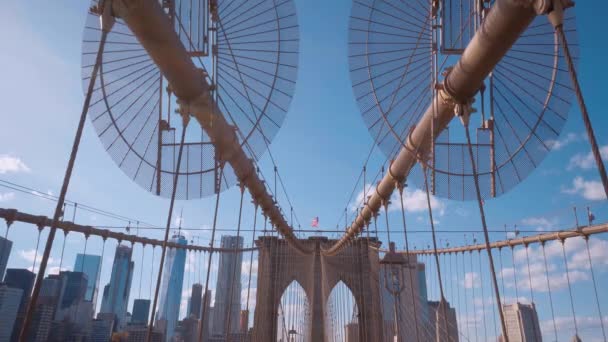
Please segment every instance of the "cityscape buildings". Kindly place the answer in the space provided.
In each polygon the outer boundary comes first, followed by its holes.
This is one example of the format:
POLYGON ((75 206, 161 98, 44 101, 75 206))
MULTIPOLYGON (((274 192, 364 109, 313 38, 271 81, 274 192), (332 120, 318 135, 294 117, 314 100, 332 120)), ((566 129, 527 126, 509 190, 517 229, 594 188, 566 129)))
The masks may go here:
MULTIPOLYGON (((171 248, 167 250, 164 266, 163 275, 159 292, 159 300, 158 313, 156 316, 158 321, 164 321, 166 336, 166 341, 170 341, 174 335, 176 326, 179 319, 179 313, 181 302, 184 274, 186 259, 186 249, 171 248)), ((183 235, 177 234, 171 238, 170 242, 185 246, 188 242, 183 235)))
POLYGON ((5 271, 7 267, 10 254, 12 247, 12 241, 9 240, 3 237, 0 237, 0 280, 3 279, 5 271))
POLYGON ((92 302, 93 306, 96 307, 100 274, 101 256, 95 255, 85 254, 77 253, 73 271, 78 272, 82 272, 87 275, 88 280, 86 293, 84 299, 84 300, 92 302))
POLYGON ((4 283, 9 287, 22 290, 22 294, 16 318, 13 327, 13 331, 11 341, 17 341, 25 315, 29 299, 36 275, 32 272, 26 269, 11 269, 7 269, 4 279, 4 283))
POLYGON ((9 287, 4 283, 0 283, 0 341, 10 341, 13 330, 13 327, 15 323, 21 302, 21 298, 23 294, 23 290, 16 288, 9 287))
POLYGON ((202 284, 196 283, 192 285, 191 294, 189 305, 188 315, 199 319, 200 317, 202 306, 202 299, 203 301, 202 294, 203 288, 202 284))
POLYGON ((131 260, 132 254, 132 248, 124 245, 118 245, 115 252, 110 281, 104 288, 100 313, 112 313, 117 321, 114 327, 119 329, 124 327, 126 323, 127 307, 129 300, 129 295, 133 274, 134 264, 131 260))
POLYGON ((437 342, 459 342, 459 336, 457 318, 455 309, 451 307, 449 302, 444 300, 442 301, 429 301, 428 303, 430 316, 434 325, 434 329, 435 334, 434 339, 437 342))
MULTIPOLYGON (((242 253, 223 252, 219 254, 218 275, 216 287, 212 331, 212 335, 226 336, 226 332, 233 333, 237 333, 239 329, 239 318, 241 307, 241 277, 242 253), (228 322, 231 322, 228 328, 228 322)), ((231 236, 226 235, 221 237, 221 248, 243 248, 243 237, 231 236)))
POLYGON ((147 325, 148 323, 150 308, 150 304, 151 306, 150 300, 146 299, 135 299, 133 305, 133 310, 130 323, 133 324, 147 325))
POLYGON ((512 304, 503 304, 503 310, 507 332, 508 339, 512 342, 541 342, 542 340, 541 332, 536 308, 534 304, 525 304, 517 302, 512 304))

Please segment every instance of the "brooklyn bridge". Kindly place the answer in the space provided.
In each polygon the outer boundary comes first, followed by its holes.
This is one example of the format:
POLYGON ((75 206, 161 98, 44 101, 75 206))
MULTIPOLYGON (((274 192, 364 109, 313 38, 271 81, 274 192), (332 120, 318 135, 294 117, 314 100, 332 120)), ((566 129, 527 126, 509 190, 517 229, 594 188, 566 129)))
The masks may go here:
POLYGON ((94 0, 78 15, 65 3, 44 9, 62 15, 41 18, 24 4, 11 3, 0 19, 4 22, 0 65, 13 89, 0 95, 15 113, 4 112, 0 154, 0 216, 7 224, 0 245, 0 341, 281 341, 285 342, 492 341, 607 341, 608 279, 608 180, 603 159, 608 158, 606 127, 599 82, 606 77, 600 34, 590 29, 607 5, 555 0, 356 0, 346 4, 291 0, 94 0), (43 85, 51 95, 34 93, 41 85, 22 86, 21 79, 45 83, 45 75, 58 75, 60 62, 45 49, 59 33, 73 31, 68 17, 84 21, 78 80, 85 94, 82 102, 73 88, 43 85), (349 113, 332 127, 332 111, 351 111, 350 101, 363 120, 349 113), (351 79, 346 97, 331 79, 351 79), (58 94, 79 99, 79 107, 63 106, 58 94), (299 120, 282 136, 288 112, 299 120), (51 120, 58 108, 81 109, 80 114, 66 112, 51 120), (110 158, 89 155, 94 148, 106 150, 110 158), (361 122, 370 133, 364 138, 356 133, 361 122), (328 123, 310 123, 324 114, 328 123), (322 108, 319 116, 303 112, 322 108), (324 155, 341 148, 340 156, 324 155), (336 62, 334 50, 345 54, 336 62), (37 21, 54 24, 36 28, 37 21))

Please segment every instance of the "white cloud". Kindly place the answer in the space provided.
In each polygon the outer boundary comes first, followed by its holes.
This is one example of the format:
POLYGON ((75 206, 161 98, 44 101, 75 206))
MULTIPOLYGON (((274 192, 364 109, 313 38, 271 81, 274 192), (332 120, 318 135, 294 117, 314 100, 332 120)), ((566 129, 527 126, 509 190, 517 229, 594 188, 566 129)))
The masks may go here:
POLYGON ((242 262, 241 272, 241 276, 248 279, 250 267, 251 269, 251 273, 254 278, 258 273, 258 261, 259 260, 255 259, 251 262, 248 260, 242 262))
MULTIPOLYGON (((599 333, 599 331, 601 328, 601 323, 599 317, 595 316, 578 316, 577 314, 576 321, 579 331, 585 331, 591 329, 597 329, 599 333)), ((558 332, 574 332, 574 321, 573 317, 559 316, 555 318, 555 325, 558 332)), ((541 331, 548 336, 553 336, 554 327, 552 319, 540 322, 541 331)), ((604 325, 608 325, 608 316, 604 316, 603 319, 604 325)))
POLYGON ((4 154, 0 155, 0 174, 14 173, 31 172, 31 170, 22 160, 17 157, 12 156, 4 154))
POLYGON ((568 194, 579 195, 588 200, 601 200, 606 198, 606 194, 600 181, 592 181, 594 180, 586 181, 582 177, 578 176, 572 181, 572 187, 563 189, 562 192, 568 194))
POLYGON ((557 140, 548 140, 546 141, 546 145, 553 150, 557 151, 573 143, 581 141, 585 139, 585 138, 584 134, 569 133, 561 139, 557 140))
POLYGON ((463 287, 468 289, 481 287, 480 286, 480 278, 478 273, 476 272, 466 272, 464 276, 462 283, 463 287))
POLYGON ((532 227, 541 228, 544 230, 551 228, 553 228, 558 222, 557 218, 535 217, 527 217, 529 218, 524 218, 521 222, 524 226, 528 226, 532 227))
MULTIPOLYGON (((422 190, 406 188, 403 194, 403 201, 404 207, 407 212, 416 213, 424 212, 428 210, 428 206, 426 192, 422 190)), ((435 214, 441 216, 445 215, 446 203, 431 195, 430 199, 431 207, 435 214)), ((401 210, 400 197, 398 191, 394 191, 391 197, 390 202, 391 202, 388 208, 389 211, 394 211, 401 210)), ((358 194, 354 202, 350 206, 350 210, 354 212, 359 207, 363 206, 363 200, 364 194, 362 190, 358 194)), ((366 194, 369 196, 375 193, 375 187, 370 184, 366 184, 366 194)))
POLYGON ((5 193, 0 193, 0 202, 7 202, 13 200, 15 197, 15 193, 13 192, 9 192, 5 193))
MULTIPOLYGON (((573 169, 578 168, 585 170, 591 169, 596 166, 594 157, 591 151, 590 153, 584 154, 579 154, 581 153, 575 155, 571 158, 568 167, 568 171, 573 169)), ((608 145, 600 146, 600 154, 604 160, 608 158, 608 145)))
MULTIPOLYGON (((21 250, 17 253, 20 257, 29 263, 33 264, 36 258, 36 267, 33 271, 31 266, 28 267, 29 270, 36 273, 38 271, 40 264, 42 260, 42 251, 39 251, 37 254, 35 249, 28 250, 21 250)), ((54 266, 59 262, 55 259, 49 256, 47 263, 48 266, 54 266)), ((57 272, 59 268, 55 267, 49 267, 49 272, 52 271, 57 272)))

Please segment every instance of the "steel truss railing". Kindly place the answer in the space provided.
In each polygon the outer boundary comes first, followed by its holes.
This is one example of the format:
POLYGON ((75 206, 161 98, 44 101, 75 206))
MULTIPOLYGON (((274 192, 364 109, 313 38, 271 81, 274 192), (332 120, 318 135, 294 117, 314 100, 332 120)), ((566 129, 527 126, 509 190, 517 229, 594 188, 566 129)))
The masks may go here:
MULTIPOLYGON (((568 230, 558 231, 523 237, 504 240, 493 242, 489 245, 493 249, 510 248, 521 245, 526 246, 537 243, 545 243, 551 241, 562 241, 570 238, 581 237, 587 237, 608 232, 608 223, 600 224, 568 230)), ((479 251, 485 250, 486 244, 476 244, 474 245, 469 245, 444 248, 439 248, 435 251, 434 249, 412 250, 411 249, 407 252, 399 249, 396 253, 419 255, 448 254, 453 253, 479 251)), ((385 249, 377 249, 381 252, 390 252, 385 249)))
MULTIPOLYGON (((130 242, 133 244, 138 244, 162 247, 163 241, 120 232, 111 231, 106 229, 101 229, 91 226, 78 224, 68 221, 59 221, 56 226, 61 229, 66 233, 72 232, 84 234, 87 238, 90 236, 98 236, 105 240, 110 239, 114 239, 120 242, 130 242)), ((51 227, 52 219, 45 216, 39 216, 21 212, 15 209, 10 209, 0 208, 0 218, 3 218, 10 227, 15 222, 21 222, 35 225, 40 229, 51 227)), ((236 253, 248 252, 258 250, 257 247, 237 249, 225 248, 216 248, 192 245, 182 245, 168 241, 165 245, 169 248, 185 249, 191 251, 207 252, 236 253)))

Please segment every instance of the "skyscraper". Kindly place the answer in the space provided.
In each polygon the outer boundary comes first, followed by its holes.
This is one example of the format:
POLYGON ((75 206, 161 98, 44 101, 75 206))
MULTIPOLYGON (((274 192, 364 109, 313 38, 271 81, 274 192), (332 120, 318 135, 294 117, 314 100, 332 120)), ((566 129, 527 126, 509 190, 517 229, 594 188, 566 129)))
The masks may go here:
POLYGON ((506 304, 502 305, 509 341, 534 342, 541 342, 542 340, 538 317, 534 304, 523 304, 518 302, 513 304, 506 304))
POLYGON ((58 320, 68 320, 75 323, 78 322, 89 321, 92 317, 92 312, 82 312, 85 296, 87 289, 88 279, 86 274, 81 272, 75 272, 65 271, 60 273, 62 286, 56 310, 55 319, 58 320))
POLYGON ((23 294, 21 298, 17 315, 13 329, 13 332, 11 340, 16 341, 20 332, 30 296, 36 275, 32 272, 26 269, 7 269, 4 281, 8 287, 22 290, 23 294))
POLYGON ((118 323, 114 325, 121 329, 126 323, 127 306, 129 301, 129 296, 133 274, 134 264, 131 260, 132 250, 129 246, 119 245, 116 249, 112 270, 110 281, 104 288, 100 313, 113 313, 118 323))
MULTIPOLYGON (((157 318, 158 321, 166 321, 166 340, 169 342, 175 333, 175 328, 179 319, 179 312, 180 308, 186 257, 186 249, 171 248, 167 252, 160 290, 159 308, 157 318)), ((181 245, 187 245, 187 241, 184 236, 175 234, 171 239, 171 242, 181 245)))
POLYGON ((447 301, 443 300, 443 301, 428 301, 429 310, 435 329, 435 341, 440 342, 459 342, 458 324, 455 309, 451 307, 447 301))
POLYGON ((17 316, 23 292, 21 289, 8 287, 6 284, 0 282, 0 341, 9 341, 11 337, 17 316))
POLYGON ((201 284, 196 283, 192 285, 190 302, 188 316, 192 316, 197 319, 200 318, 202 299, 202 290, 203 288, 201 284))
POLYGON ((96 255, 82 254, 77 254, 75 264, 73 270, 75 272, 82 272, 86 274, 88 279, 87 289, 85 295, 84 300, 89 301, 93 303, 93 307, 96 307, 98 291, 100 272, 101 260, 101 256, 96 255))
POLYGON ((144 299, 134 299, 133 310, 131 321, 132 324, 147 325, 149 317, 150 304, 150 300, 144 299))
MULTIPOLYGON (((239 329, 239 318, 241 307, 241 281, 242 253, 224 252, 226 253, 220 253, 215 298, 212 334, 224 336, 227 330, 231 333, 237 333, 239 329), (226 326, 230 320, 230 328, 226 326)), ((243 238, 239 236, 221 236, 221 248, 243 248, 243 238)))
POLYGON ((12 241, 9 240, 4 238, 5 237, 0 237, 0 278, 1 280, 4 276, 5 271, 7 266, 12 246, 12 241))

